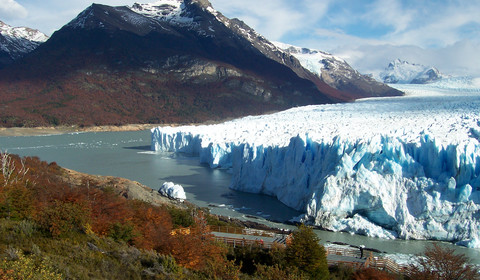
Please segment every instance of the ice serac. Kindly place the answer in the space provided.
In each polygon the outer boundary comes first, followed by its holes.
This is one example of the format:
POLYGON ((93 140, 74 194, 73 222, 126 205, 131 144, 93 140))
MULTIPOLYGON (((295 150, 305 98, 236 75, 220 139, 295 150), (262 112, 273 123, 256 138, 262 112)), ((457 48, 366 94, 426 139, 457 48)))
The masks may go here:
POLYGON ((401 89, 407 92, 407 97, 363 100, 354 103, 303 107, 265 116, 249 117, 211 126, 161 127, 152 130, 152 150, 179 152, 199 155, 201 161, 215 168, 227 168, 232 170, 232 189, 275 196, 286 205, 305 212, 302 220, 336 231, 343 231, 385 238, 446 240, 473 247, 480 246, 480 112, 480 91, 442 91, 435 87, 407 85, 401 89))

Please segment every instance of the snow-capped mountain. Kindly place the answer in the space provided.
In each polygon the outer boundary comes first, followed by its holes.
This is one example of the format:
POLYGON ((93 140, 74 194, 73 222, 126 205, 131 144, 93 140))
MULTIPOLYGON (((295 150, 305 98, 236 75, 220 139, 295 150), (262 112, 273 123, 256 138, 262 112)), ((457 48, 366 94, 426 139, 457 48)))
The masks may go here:
POLYGON ((37 30, 26 27, 13 27, 8 25, 1 21, 0 22, 0 68, 22 57, 26 54, 31 52, 48 39, 48 36, 37 30))
POLYGON ((382 72, 380 74, 380 80, 385 83, 396 84, 424 84, 433 82, 441 79, 443 75, 434 67, 417 64, 412 64, 408 62, 397 59, 389 64, 387 68, 382 72))
MULTIPOLYGON (((230 48, 235 44, 242 48, 260 53, 268 58, 286 66, 295 72, 302 79, 310 80, 325 94, 335 101, 351 100, 356 98, 372 96, 368 92, 359 94, 357 90, 340 92, 333 90, 317 77, 303 67, 294 56, 276 46, 260 34, 238 19, 229 19, 214 9, 208 1, 202 0, 162 0, 149 4, 135 4, 131 7, 115 7, 116 11, 122 13, 122 19, 134 26, 135 32, 145 33, 154 30, 156 24, 160 23, 164 32, 168 29, 164 24, 171 26, 180 27, 196 33, 198 37, 209 38, 214 41, 221 40, 216 45, 226 44, 225 48, 230 48), (129 10, 137 14, 131 14, 129 10)), ((109 28, 103 21, 88 24, 89 18, 95 15, 87 9, 67 26, 82 28, 98 27, 109 28)), ((394 89, 381 87, 379 95, 397 95, 402 94, 394 89)), ((223 54, 226 50, 218 50, 217 53, 223 54)), ((232 59, 230 56, 223 59, 232 59)), ((105 15, 109 16, 108 11, 105 15)))
POLYGON ((363 75, 354 69, 343 59, 322 51, 299 47, 279 42, 273 42, 276 46, 285 52, 292 55, 299 60, 302 66, 319 77, 319 78, 330 86, 339 90, 346 91, 354 91, 363 96, 385 96, 389 91, 394 92, 391 88, 377 81, 369 76, 363 75))
POLYGON ((375 94, 348 88, 340 90, 330 86, 310 71, 304 68, 294 56, 280 49, 240 20, 227 18, 217 11, 205 0, 161 0, 153 3, 118 7, 93 4, 58 31, 30 55, 1 74, 0 91, 7 92, 13 103, 0 113, 8 121, 27 117, 30 123, 49 123, 116 124, 128 122, 195 122, 282 110, 295 106, 350 101, 357 98, 381 95, 402 95, 399 91, 384 86, 375 94), (28 85, 29 78, 24 78, 19 86, 14 86, 8 78, 13 75, 35 77, 35 83, 28 85))

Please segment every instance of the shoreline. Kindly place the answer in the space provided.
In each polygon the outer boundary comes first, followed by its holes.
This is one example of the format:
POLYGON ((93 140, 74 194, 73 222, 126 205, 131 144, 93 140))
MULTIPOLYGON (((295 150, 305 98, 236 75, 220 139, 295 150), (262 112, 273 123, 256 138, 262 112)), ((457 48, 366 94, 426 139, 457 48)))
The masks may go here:
POLYGON ((55 126, 33 127, 0 127, 0 137, 25 136, 39 136, 56 135, 72 133, 95 132, 110 132, 133 131, 149 130, 156 127, 173 126, 171 127, 184 126, 189 126, 210 125, 228 121, 232 119, 226 119, 221 121, 207 121, 200 123, 172 123, 150 124, 139 124, 111 125, 106 125, 82 127, 76 125, 68 126, 55 126))
POLYGON ((7 128, 3 127, 0 127, 0 137, 21 136, 36 136, 55 135, 71 133, 84 132, 103 132, 126 131, 137 131, 151 129, 158 126, 175 125, 173 124, 130 124, 126 125, 117 126, 111 125, 100 126, 84 127, 75 126, 41 127, 11 127, 7 128))

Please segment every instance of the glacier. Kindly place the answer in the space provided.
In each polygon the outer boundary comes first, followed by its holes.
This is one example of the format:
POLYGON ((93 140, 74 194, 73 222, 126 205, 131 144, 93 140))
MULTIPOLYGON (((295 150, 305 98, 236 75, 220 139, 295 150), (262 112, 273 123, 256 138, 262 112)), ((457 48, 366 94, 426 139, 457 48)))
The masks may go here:
POLYGON ((402 97, 365 99, 350 103, 300 107, 268 115, 247 117, 213 125, 152 128, 152 149, 156 151, 185 153, 197 156, 212 168, 230 169, 232 177, 230 188, 241 191, 271 195, 287 205, 305 213, 297 220, 335 231, 343 231, 375 237, 388 238, 445 240, 469 247, 480 248, 480 89, 469 88, 465 90, 447 88, 444 84, 414 85, 394 85, 407 94, 402 97))

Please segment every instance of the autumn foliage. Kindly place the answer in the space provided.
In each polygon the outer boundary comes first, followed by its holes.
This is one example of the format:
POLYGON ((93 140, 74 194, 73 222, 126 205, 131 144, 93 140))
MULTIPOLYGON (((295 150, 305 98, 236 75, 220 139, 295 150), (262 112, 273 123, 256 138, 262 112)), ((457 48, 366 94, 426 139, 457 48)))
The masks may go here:
POLYGON ((425 257, 418 257, 418 264, 414 265, 411 265, 407 272, 410 279, 421 280, 452 280, 456 279, 469 280, 476 280, 480 279, 480 272, 477 266, 469 264, 469 258, 462 254, 455 254, 454 250, 443 247, 435 242, 434 244, 425 250, 425 257))
POLYGON ((206 269, 214 263, 217 268, 224 269, 228 264, 225 257, 226 252, 224 248, 215 243, 213 237, 209 232, 205 217, 201 212, 197 212, 188 234, 171 234, 174 227, 168 208, 151 205, 141 201, 129 200, 115 194, 107 188, 103 190, 86 182, 82 182, 80 186, 74 186, 68 185, 60 179, 64 171, 54 163, 48 164, 35 157, 28 157, 23 159, 14 155, 8 155, 9 161, 8 172, 12 171, 9 178, 5 170, 0 173, 0 218, 5 218, 21 220, 32 220, 48 235, 54 238, 61 238, 74 234, 94 234, 101 237, 109 237, 117 241, 125 242, 140 249, 153 250, 159 253, 173 256, 178 264, 184 267, 199 271, 206 269), (19 175, 19 166, 24 166, 25 174, 19 175))
POLYGON ((169 250, 178 261, 182 265, 188 268, 197 269, 201 269, 210 264, 217 263, 221 263, 227 253, 225 249, 218 246, 214 241, 213 235, 210 233, 203 213, 199 212, 195 219, 195 224, 188 233, 184 233, 180 232, 176 234, 172 235, 171 242, 169 245, 169 250))
POLYGON ((353 279, 356 280, 393 280, 397 279, 395 276, 384 271, 379 270, 371 268, 367 268, 356 271, 353 275, 353 279))

